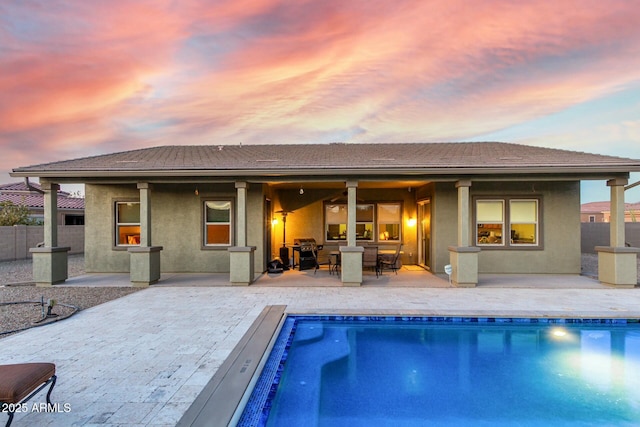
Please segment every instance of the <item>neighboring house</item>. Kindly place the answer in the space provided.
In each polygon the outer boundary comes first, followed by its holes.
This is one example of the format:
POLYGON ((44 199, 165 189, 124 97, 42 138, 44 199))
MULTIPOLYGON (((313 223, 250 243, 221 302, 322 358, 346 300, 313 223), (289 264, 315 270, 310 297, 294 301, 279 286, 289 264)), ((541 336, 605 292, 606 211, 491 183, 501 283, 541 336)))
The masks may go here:
MULTIPOLYGON (((581 222, 610 222, 611 214, 611 209, 610 202, 606 201, 595 202, 585 203, 581 205, 581 222)), ((624 222, 640 222, 640 202, 638 203, 625 203, 624 212, 624 222)))
MULTIPOLYGON (((339 251, 342 260, 341 279, 344 286, 362 284, 362 246, 372 245, 384 250, 402 244, 402 263, 423 266, 427 272, 442 273, 451 264, 451 281, 458 286, 475 286, 481 273, 579 274, 581 269, 580 226, 580 180, 607 180, 616 212, 621 209, 630 172, 640 171, 640 160, 505 143, 481 142, 473 143, 329 144, 268 145, 163 146, 13 169, 12 177, 38 177, 51 198, 60 183, 85 183, 87 225, 85 260, 87 272, 129 272, 133 283, 145 286, 158 280, 161 272, 229 273, 231 284, 250 284, 284 248, 291 249, 295 239, 312 238, 327 250, 339 251), (282 222, 282 211, 286 212, 286 243, 282 222)), ((635 252, 616 241, 602 250, 602 282, 626 286, 632 278, 618 274, 635 252)), ((38 254, 34 253, 34 270, 50 271, 52 276, 33 279, 37 282, 53 283, 67 279, 61 271, 54 271, 63 250, 52 237, 38 254)), ((619 236, 619 227, 611 235, 619 236)))
MULTIPOLYGON (((44 193, 39 184, 31 182, 29 186, 24 182, 18 182, 0 185, 0 202, 9 201, 16 205, 26 205, 29 209, 29 217, 41 223, 44 221, 44 193)), ((70 193, 62 191, 58 191, 57 202, 57 216, 56 223, 59 225, 84 225, 84 198, 72 197, 70 193)))

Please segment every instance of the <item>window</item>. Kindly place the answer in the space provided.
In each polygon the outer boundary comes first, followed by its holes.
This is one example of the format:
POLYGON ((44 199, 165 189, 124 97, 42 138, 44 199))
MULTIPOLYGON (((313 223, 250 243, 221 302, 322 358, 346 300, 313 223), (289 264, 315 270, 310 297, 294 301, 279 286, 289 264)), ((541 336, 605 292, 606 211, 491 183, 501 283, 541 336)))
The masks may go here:
POLYGON ((140 245, 140 202, 116 202, 116 246, 131 246, 140 245))
MULTIPOLYGON (((348 216, 346 204, 326 204, 325 209, 326 241, 337 240, 346 240, 347 228, 347 220, 348 216)), ((373 240, 374 216, 374 204, 356 204, 356 239, 369 241, 373 240)))
POLYGON ((476 204, 477 242, 480 245, 503 245, 504 213, 504 201, 500 200, 478 200, 476 204))
POLYGON ((503 199, 477 199, 475 207, 476 223, 476 244, 480 246, 519 247, 539 246, 539 199, 532 199, 507 198, 503 199))
POLYGON ((401 207, 400 203, 382 203, 377 205, 378 218, 377 216, 379 240, 384 241, 401 241, 401 207))
POLYGON ((538 200, 519 200, 515 199, 509 201, 510 223, 510 241, 511 245, 538 245, 538 200))
POLYGON ((226 200, 218 200, 214 201, 206 201, 204 204, 204 211, 205 225, 204 240, 205 246, 228 246, 232 244, 232 206, 231 201, 226 200))
MULTIPOLYGON (((402 215, 400 203, 383 203, 375 204, 356 204, 356 240, 361 241, 401 241, 401 219, 402 215)), ((333 241, 346 240, 348 215, 346 204, 325 204, 325 219, 326 241, 333 241)))
POLYGON ((590 223, 594 223, 595 221, 595 216, 593 215, 589 215, 589 221, 590 223))

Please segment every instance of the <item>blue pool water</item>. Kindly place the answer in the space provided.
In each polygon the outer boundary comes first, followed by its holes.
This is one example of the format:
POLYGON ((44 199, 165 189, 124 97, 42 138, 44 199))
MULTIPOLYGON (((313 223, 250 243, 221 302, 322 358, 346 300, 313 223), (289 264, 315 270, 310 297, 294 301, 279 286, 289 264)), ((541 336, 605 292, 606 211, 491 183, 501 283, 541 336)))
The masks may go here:
POLYGON ((636 322, 621 320, 520 319, 288 316, 241 419, 240 426, 455 426, 533 426, 546 425, 569 426, 640 426, 640 325, 636 322))

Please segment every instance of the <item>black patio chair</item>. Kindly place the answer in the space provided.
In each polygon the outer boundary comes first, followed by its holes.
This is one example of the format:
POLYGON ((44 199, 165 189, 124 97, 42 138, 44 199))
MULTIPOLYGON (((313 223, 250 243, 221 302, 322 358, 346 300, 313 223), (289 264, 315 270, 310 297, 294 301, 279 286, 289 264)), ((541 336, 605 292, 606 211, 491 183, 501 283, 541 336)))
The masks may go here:
POLYGON ((401 245, 397 245, 395 254, 390 258, 381 258, 379 264, 379 268, 381 276, 385 268, 391 270, 397 275, 398 266, 397 265, 398 260, 401 250, 401 245))
POLYGON ((377 277, 378 277, 379 273, 378 246, 364 246, 364 250, 363 254, 362 265, 363 269, 366 268, 370 268, 374 269, 377 277))
POLYGON ((328 265, 330 274, 332 269, 331 265, 331 261, 330 257, 325 258, 319 256, 319 251, 324 247, 320 245, 313 245, 312 247, 312 251, 315 262, 314 276, 321 265, 328 265))

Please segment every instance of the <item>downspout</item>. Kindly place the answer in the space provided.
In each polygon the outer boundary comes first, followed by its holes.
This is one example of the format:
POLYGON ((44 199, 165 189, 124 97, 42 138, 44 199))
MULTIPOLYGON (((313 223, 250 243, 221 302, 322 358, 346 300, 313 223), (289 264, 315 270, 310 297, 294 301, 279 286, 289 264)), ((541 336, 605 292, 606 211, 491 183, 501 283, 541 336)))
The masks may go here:
POLYGON ((37 192, 41 194, 44 194, 44 191, 31 185, 29 181, 29 177, 25 177, 25 183, 28 189, 31 191, 37 192))

